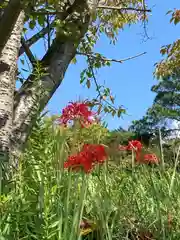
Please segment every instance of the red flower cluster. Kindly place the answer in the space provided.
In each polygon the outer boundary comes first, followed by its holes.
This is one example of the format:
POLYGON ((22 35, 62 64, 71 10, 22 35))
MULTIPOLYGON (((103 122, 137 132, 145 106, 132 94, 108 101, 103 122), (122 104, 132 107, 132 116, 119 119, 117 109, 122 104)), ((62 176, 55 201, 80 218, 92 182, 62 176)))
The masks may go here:
POLYGON ((142 143, 141 142, 136 140, 129 141, 129 144, 126 146, 119 146, 119 150, 124 150, 128 151, 130 150, 134 150, 136 155, 136 161, 140 163, 146 163, 146 164, 150 163, 154 164, 158 164, 159 161, 156 155, 154 154, 146 154, 143 156, 141 155, 141 151, 143 147, 142 143))
POLYGON ((133 141, 129 141, 129 143, 127 147, 127 150, 130 150, 141 151, 141 150, 143 146, 144 145, 140 144, 142 143, 136 140, 131 140, 133 141))
POLYGON ((154 154, 145 154, 144 157, 144 162, 147 163, 153 163, 158 164, 159 162, 159 161, 156 155, 154 154))
POLYGON ((64 164, 64 168, 70 168, 73 170, 79 170, 83 168, 83 169, 86 173, 90 172, 95 165, 99 163, 103 163, 106 159, 107 158, 107 154, 105 150, 104 146, 95 144, 85 144, 83 147, 81 152, 75 155, 73 155, 69 156, 67 161, 64 164))
POLYGON ((59 120, 60 122, 61 123, 66 125, 67 123, 75 120, 79 120, 82 127, 84 127, 84 126, 92 123, 95 113, 89 110, 89 106, 84 102, 69 102, 71 103, 62 110, 62 115, 59 120))

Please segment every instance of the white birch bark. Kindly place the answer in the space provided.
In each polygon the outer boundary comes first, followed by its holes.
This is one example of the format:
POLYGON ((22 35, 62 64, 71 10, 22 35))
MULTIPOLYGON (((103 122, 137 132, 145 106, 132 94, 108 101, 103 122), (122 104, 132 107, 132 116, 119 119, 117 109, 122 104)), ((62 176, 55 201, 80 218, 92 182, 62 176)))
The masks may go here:
MULTIPOLYGON (((0 20, 0 56, 7 42, 11 35, 13 29, 17 21, 19 15, 22 9, 21 8, 21 0, 10 0, 7 5, 7 6, 3 11, 3 13, 0 20)), ((4 2, 3 0, 0 4, 1 4, 4 2)), ((1 16, 1 12, 0 14, 1 16)))
POLYGON ((0 73, 0 161, 8 161, 9 157, 10 149, 10 139, 12 128, 13 113, 14 95, 16 77, 17 69, 17 62, 20 45, 21 36, 23 28, 24 22, 24 12, 21 12, 15 24, 12 32, 5 46, 2 51, 0 58, 0 62, 3 63, 4 68, 0 73))

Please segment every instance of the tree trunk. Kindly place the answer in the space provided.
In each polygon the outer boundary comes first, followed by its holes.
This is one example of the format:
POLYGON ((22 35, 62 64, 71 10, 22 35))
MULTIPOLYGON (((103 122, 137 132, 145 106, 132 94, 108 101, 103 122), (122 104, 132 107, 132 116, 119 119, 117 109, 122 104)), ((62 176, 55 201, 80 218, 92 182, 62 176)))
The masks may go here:
POLYGON ((0 22, 0 56, 7 42, 11 35, 13 29, 15 29, 14 27, 17 22, 18 17, 21 11, 21 0, 10 0, 1 17, 0 22))
MULTIPOLYGON (((14 94, 16 77, 17 69, 17 62, 20 45, 21 36, 23 28, 24 22, 24 12, 21 12, 16 22, 9 38, 5 46, 2 51, 0 58, 0 62, 4 64, 4 69, 1 69, 0 74, 0 162, 5 162, 9 160, 9 154, 11 150, 10 147, 10 138, 12 130, 13 111, 14 99, 14 94)), ((6 26, 3 27, 6 28, 6 26)))
POLYGON ((75 55, 78 46, 82 38, 86 32, 88 28, 90 19, 89 14, 89 10, 85 0, 77 0, 81 3, 75 5, 75 8, 73 12, 66 21, 65 26, 69 31, 65 34, 62 29, 57 34, 56 38, 53 42, 50 48, 39 64, 37 64, 41 66, 41 73, 44 72, 43 76, 38 75, 35 68, 33 72, 22 86, 18 92, 15 97, 13 128, 12 134, 11 143, 13 149, 12 154, 14 155, 15 165, 17 164, 18 155, 22 150, 33 125, 34 121, 36 120, 37 116, 44 108, 53 94, 59 86, 63 79, 68 66, 75 55), (72 32, 68 29, 69 25, 72 32))

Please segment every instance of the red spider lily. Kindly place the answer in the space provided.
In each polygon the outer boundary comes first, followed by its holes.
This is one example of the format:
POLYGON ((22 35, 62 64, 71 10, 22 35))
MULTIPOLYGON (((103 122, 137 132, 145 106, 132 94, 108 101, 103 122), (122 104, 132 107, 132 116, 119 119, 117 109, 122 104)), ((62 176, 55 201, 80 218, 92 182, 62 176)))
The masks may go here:
POLYGON ((83 147, 81 152, 76 155, 69 156, 67 161, 64 164, 64 168, 70 168, 73 170, 77 171, 83 168, 83 170, 87 173, 91 171, 95 164, 102 163, 103 163, 107 156, 104 146, 100 145, 92 144, 85 144, 83 147))
POLYGON ((141 151, 137 151, 136 154, 136 161, 137 163, 146 164, 158 164, 159 162, 159 160, 155 154, 142 154, 141 151))
POLYGON ((92 123, 94 119, 95 113, 89 110, 89 106, 84 102, 69 102, 71 103, 62 110, 62 115, 59 120, 60 122, 61 123, 65 125, 69 122, 76 120, 79 120, 82 127, 84 127, 84 126, 92 123))
POLYGON ((128 146, 124 146, 120 145, 118 146, 118 150, 124 151, 128 150, 128 146))
POLYGON ((88 157, 82 152, 76 155, 69 156, 67 161, 64 164, 64 168, 66 168, 70 169, 70 168, 74 171, 78 171, 82 169, 87 173, 91 171, 93 167, 92 162, 93 161, 89 161, 88 157))
POLYGON ((131 140, 133 141, 129 141, 128 145, 126 146, 119 145, 118 149, 124 151, 122 150, 127 150, 127 151, 131 150, 140 151, 141 150, 143 146, 140 141, 136 140, 131 140))
POLYGON ((141 151, 141 150, 143 146, 141 142, 137 140, 131 140, 133 141, 129 141, 129 143, 127 147, 127 150, 130 150, 141 151))
POLYGON ((159 161, 156 155, 154 154, 145 154, 143 158, 145 163, 148 162, 146 163, 157 164, 159 163, 159 161))
POLYGON ((87 153, 88 156, 92 159, 94 163, 96 162, 100 163, 105 161, 107 157, 107 154, 103 145, 95 144, 84 144, 83 149, 82 147, 82 151, 87 153))
POLYGON ((119 146, 118 150, 127 150, 129 151, 134 150, 135 152, 135 156, 137 164, 138 163, 154 164, 158 164, 159 162, 159 161, 156 155, 154 154, 148 154, 142 155, 142 150, 143 146, 141 142, 136 140, 129 141, 129 144, 126 146, 119 146))

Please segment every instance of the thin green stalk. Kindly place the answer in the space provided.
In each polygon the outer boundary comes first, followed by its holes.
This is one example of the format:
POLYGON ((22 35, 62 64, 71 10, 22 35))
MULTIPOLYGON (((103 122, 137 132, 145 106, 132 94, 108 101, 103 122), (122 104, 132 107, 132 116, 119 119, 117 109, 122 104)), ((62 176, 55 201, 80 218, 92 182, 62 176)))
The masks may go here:
POLYGON ((175 161, 173 172, 170 183, 169 191, 169 195, 171 195, 173 189, 175 178, 176 173, 176 169, 178 165, 179 161, 180 147, 180 146, 179 146, 177 154, 175 161))
POLYGON ((163 233, 163 240, 167 240, 165 238, 165 229, 163 220, 161 212, 161 205, 160 200, 158 196, 158 192, 156 188, 155 181, 152 176, 150 173, 149 176, 152 184, 151 184, 152 186, 152 190, 153 188, 154 193, 153 195, 156 201, 157 207, 157 212, 159 221, 160 219, 161 229, 163 233))
POLYGON ((164 169, 164 165, 165 167, 164 160, 164 156, 162 142, 162 137, 160 127, 159 129, 159 144, 160 148, 161 160, 161 165, 163 171, 164 169))
POLYGON ((0 196, 1 198, 2 190, 2 182, 3 176, 2 163, 0 161, 0 196))
POLYGON ((64 212, 65 217, 64 222, 64 233, 66 233, 68 228, 68 224, 69 206, 70 195, 72 183, 72 171, 69 172, 68 181, 68 188, 67 195, 65 199, 65 203, 64 201, 65 206, 63 207, 65 207, 64 212))
MULTIPOLYGON (((83 213, 85 204, 85 201, 87 193, 87 177, 88 176, 84 175, 82 186, 82 189, 79 202, 80 208, 79 213, 79 217, 78 228, 80 225, 80 223, 83 217, 83 213)), ((81 239, 81 236, 79 236, 78 239, 79 240, 81 239)))
POLYGON ((134 169, 135 163, 135 156, 133 148, 132 150, 132 160, 131 158, 132 169, 134 169))

